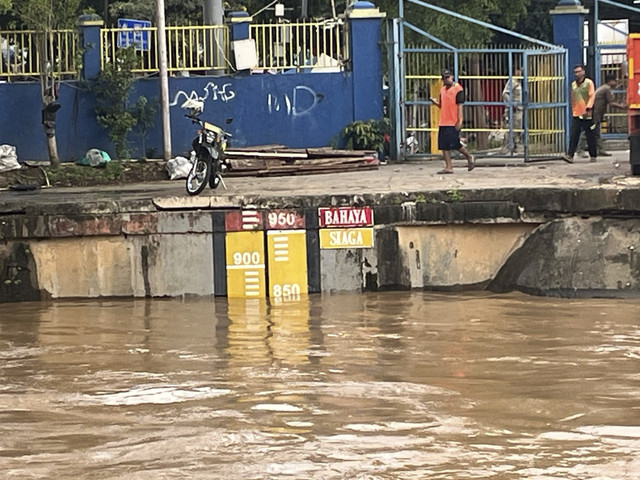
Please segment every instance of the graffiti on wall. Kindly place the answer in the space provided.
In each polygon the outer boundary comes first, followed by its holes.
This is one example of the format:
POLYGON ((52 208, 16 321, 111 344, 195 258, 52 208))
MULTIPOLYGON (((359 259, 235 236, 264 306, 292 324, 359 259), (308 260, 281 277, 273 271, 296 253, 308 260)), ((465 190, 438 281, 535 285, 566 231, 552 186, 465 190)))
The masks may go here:
POLYGON ((208 101, 206 100, 228 102, 235 98, 235 91, 231 88, 232 84, 230 83, 226 83, 222 85, 219 85, 213 82, 208 82, 206 86, 203 88, 204 92, 204 96, 200 96, 194 89, 189 93, 182 90, 178 91, 169 106, 175 106, 181 104, 190 99, 208 101))
POLYGON ((288 116, 299 116, 308 114, 324 99, 324 95, 316 93, 312 88, 305 86, 295 86, 291 96, 286 93, 280 96, 268 94, 267 101, 268 110, 270 114, 283 112, 288 116))

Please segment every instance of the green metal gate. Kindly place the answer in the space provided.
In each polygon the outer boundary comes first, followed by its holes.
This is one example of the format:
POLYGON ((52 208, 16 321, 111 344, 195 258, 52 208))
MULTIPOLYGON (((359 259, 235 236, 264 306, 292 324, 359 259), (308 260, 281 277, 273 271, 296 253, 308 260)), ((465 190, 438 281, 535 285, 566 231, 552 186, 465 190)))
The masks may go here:
MULTIPOLYGON (((392 152, 396 158, 408 158, 439 153, 437 149, 437 137, 439 110, 429 99, 438 96, 441 85, 441 73, 444 68, 452 70, 456 79, 463 85, 467 98, 464 109, 464 122, 461 136, 468 148, 478 156, 500 156, 521 157, 528 161, 560 157, 566 151, 569 116, 568 84, 566 76, 568 58, 566 49, 532 39, 418 0, 405 0, 415 4, 513 35, 526 44, 508 47, 483 46, 472 48, 459 48, 431 35, 401 18, 390 21, 388 33, 389 43, 390 87, 389 104, 393 131, 392 152), (417 33, 425 41, 419 45, 407 45, 404 39, 406 28, 417 33), (522 90, 522 97, 503 99, 503 90, 512 94, 514 84, 522 90)), ((402 18, 404 0, 400 1, 400 10, 402 18)))

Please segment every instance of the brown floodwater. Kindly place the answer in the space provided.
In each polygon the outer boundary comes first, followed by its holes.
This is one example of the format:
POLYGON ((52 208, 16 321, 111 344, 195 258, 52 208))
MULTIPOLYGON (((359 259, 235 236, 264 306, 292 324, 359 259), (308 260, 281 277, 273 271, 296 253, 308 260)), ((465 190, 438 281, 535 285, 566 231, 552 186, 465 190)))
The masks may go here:
POLYGON ((640 303, 629 300, 565 300, 512 295, 460 295, 417 292, 388 292, 357 295, 316 296, 279 302, 219 299, 123 300, 4 304, 0 312, 0 479, 296 479, 640 479, 640 303))

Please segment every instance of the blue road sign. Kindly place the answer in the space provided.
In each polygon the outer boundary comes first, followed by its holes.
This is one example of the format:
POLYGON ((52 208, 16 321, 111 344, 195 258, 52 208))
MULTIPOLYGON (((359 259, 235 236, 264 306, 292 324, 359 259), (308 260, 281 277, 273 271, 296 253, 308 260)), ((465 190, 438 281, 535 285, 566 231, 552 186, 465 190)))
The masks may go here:
POLYGON ((149 31, 144 29, 151 27, 151 21, 128 19, 118 19, 118 28, 131 29, 129 30, 119 32, 117 42, 117 46, 120 48, 125 48, 134 45, 136 50, 149 51, 149 31))

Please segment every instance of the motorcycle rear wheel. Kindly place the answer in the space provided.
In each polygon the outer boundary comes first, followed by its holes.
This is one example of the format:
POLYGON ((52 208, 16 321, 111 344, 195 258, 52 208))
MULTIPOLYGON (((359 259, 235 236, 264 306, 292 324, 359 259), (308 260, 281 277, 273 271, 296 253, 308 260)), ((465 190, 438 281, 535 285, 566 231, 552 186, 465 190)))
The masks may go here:
POLYGON ((211 174, 211 161, 209 158, 203 159, 198 157, 195 164, 189 173, 186 180, 186 190, 188 194, 193 196, 200 194, 207 185, 211 174))

